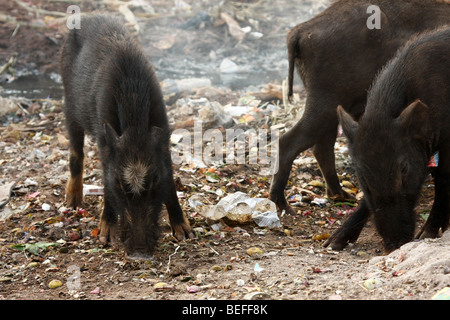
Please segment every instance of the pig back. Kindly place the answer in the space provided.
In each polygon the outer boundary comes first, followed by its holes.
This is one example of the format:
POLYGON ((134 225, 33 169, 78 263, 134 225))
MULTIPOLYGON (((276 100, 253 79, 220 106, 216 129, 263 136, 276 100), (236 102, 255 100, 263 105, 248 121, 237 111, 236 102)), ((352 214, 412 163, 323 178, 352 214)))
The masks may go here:
POLYGON ((375 0, 365 1, 341 0, 332 3, 330 7, 312 19, 293 28, 288 35, 287 42, 290 67, 290 94, 292 94, 292 86, 294 69, 295 65, 309 94, 320 96, 324 94, 336 96, 341 104, 348 105, 360 100, 365 101, 367 91, 380 68, 394 56, 397 51, 415 34, 434 29, 442 25, 450 22, 450 4, 433 0, 401 0, 397 1, 375 0), (366 25, 370 16, 368 8, 374 5, 379 8, 380 29, 371 29, 366 25))
POLYGON ((164 111, 161 91, 153 69, 137 43, 117 19, 102 15, 95 15, 82 18, 81 29, 71 31, 63 48, 61 62, 63 83, 65 88, 66 106, 66 116, 74 121, 88 133, 102 140, 104 132, 103 123, 109 123, 120 136, 126 128, 131 126, 140 128, 147 133, 150 125, 166 126, 167 119, 164 111))

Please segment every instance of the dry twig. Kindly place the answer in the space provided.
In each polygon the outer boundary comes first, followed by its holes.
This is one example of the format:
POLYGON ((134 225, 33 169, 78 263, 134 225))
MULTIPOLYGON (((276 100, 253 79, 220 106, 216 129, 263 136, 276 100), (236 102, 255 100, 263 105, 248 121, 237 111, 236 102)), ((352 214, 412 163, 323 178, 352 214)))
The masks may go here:
POLYGON ((14 65, 16 61, 17 55, 13 55, 8 61, 7 63, 0 67, 0 74, 2 74, 4 72, 9 68, 14 65))
POLYGON ((58 16, 65 17, 66 15, 66 13, 59 12, 55 11, 51 11, 43 9, 35 8, 31 7, 24 2, 19 0, 15 0, 16 3, 28 11, 31 12, 38 14, 41 14, 53 16, 58 16))

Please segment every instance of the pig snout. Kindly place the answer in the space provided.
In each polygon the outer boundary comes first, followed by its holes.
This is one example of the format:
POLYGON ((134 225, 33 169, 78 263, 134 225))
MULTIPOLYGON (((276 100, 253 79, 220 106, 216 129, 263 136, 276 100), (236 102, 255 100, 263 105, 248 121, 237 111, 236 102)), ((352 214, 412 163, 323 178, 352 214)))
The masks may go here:
POLYGON ((145 251, 136 250, 134 251, 128 252, 127 250, 126 254, 126 258, 130 260, 153 260, 153 254, 151 254, 145 251))
POLYGON ((146 209, 148 210, 142 209, 130 210, 126 210, 123 231, 123 236, 126 253, 128 258, 132 259, 147 260, 151 259, 155 250, 157 241, 159 236, 159 227, 157 222, 159 214, 157 209, 146 209))

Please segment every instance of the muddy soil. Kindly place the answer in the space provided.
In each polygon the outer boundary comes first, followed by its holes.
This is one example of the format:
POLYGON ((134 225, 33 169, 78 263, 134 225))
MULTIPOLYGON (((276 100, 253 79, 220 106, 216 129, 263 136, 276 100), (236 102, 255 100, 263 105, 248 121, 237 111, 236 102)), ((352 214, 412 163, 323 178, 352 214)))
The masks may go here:
MULTIPOLYGON (((324 240, 338 228, 353 211, 357 203, 320 202, 315 199, 326 199, 321 173, 310 151, 301 154, 293 167, 286 195, 298 211, 294 216, 278 212, 282 226, 270 229, 257 226, 254 222, 240 223, 225 218, 218 221, 208 221, 188 201, 199 194, 206 204, 215 204, 226 195, 241 191, 252 197, 268 197, 271 176, 260 175, 258 165, 214 165, 203 167, 187 163, 174 166, 180 203, 196 234, 196 239, 178 242, 172 237, 165 212, 161 216, 163 233, 152 261, 131 261, 126 259, 122 249, 101 245, 98 241, 98 224, 103 202, 101 195, 86 195, 82 208, 76 211, 65 208, 64 189, 68 174, 68 147, 62 111, 64 105, 61 99, 38 99, 17 97, 12 100, 17 108, 1 117, 0 130, 0 202, 6 204, 0 208, 0 299, 17 300, 110 300, 114 299, 213 300, 374 300, 428 300, 450 285, 450 237, 448 232, 438 239, 414 241, 388 255, 384 254, 381 241, 372 221, 368 222, 357 242, 338 252, 323 247, 324 240)), ((300 118, 305 96, 299 86, 295 104, 283 106, 281 78, 275 78, 249 88, 224 87, 222 83, 189 92, 181 92, 165 95, 172 127, 191 130, 193 121, 203 116, 204 105, 194 105, 202 98, 223 105, 243 105, 243 97, 254 102, 256 98, 249 91, 277 93, 268 100, 255 103, 257 113, 234 117, 233 127, 247 129, 278 125, 282 134, 300 118)), ((5 63, 14 51, 18 53, 17 68, 38 69, 42 72, 57 72, 55 63, 65 31, 61 24, 46 28, 21 27, 13 39, 9 38, 15 27, 15 23, 2 23, 0 42, 2 47, 0 64, 5 63)), ((175 61, 179 48, 184 48, 185 53, 197 50, 195 56, 210 54, 218 64, 234 49, 234 62, 244 65, 248 58, 238 58, 246 51, 262 49, 268 44, 250 40, 239 43, 228 32, 224 23, 193 30, 197 32, 205 31, 214 41, 205 41, 203 49, 175 40, 152 47, 143 41, 149 55, 155 57, 155 65, 162 76, 176 79, 202 75, 171 72, 163 60, 175 61), (227 36, 227 45, 217 42, 222 34, 227 36)), ((336 144, 337 169, 341 179, 357 197, 360 191, 346 149, 346 139, 340 136, 336 144)), ((162 16, 185 23, 199 12, 192 1, 185 1, 193 6, 189 15, 178 15, 160 1, 154 1, 154 8, 159 16, 143 17, 140 24, 143 28, 169 28, 158 24, 162 16)), ((103 185, 96 145, 87 138, 85 150, 85 185, 103 185)), ((417 227, 422 226, 433 202, 434 186, 430 176, 426 181, 417 209, 417 227)), ((43 20, 11 1, 0 3, 0 11, 23 21, 43 20)), ((50 11, 65 12, 67 2, 28 1, 50 11)), ((86 10, 113 10, 97 1, 86 1, 86 10)), ((287 30, 298 22, 293 18, 278 31, 282 43, 287 30)), ((261 33, 268 33, 270 19, 261 17, 261 33)), ((252 8, 253 1, 237 2, 237 9, 252 8)), ((235 17, 244 27, 250 16, 235 17)), ((176 38, 191 39, 182 29, 176 38)), ((209 125, 222 128, 215 117, 209 125)))

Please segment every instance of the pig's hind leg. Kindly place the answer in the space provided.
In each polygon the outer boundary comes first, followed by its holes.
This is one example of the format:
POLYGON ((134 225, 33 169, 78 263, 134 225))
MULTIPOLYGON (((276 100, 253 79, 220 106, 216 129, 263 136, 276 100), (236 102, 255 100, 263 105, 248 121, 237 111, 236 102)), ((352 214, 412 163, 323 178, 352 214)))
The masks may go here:
POLYGON ((295 213, 293 209, 289 206, 284 196, 284 190, 288 181, 293 162, 298 155, 309 148, 314 147, 313 151, 325 179, 327 186, 327 193, 329 197, 338 200, 351 199, 350 195, 343 191, 339 183, 335 167, 334 144, 336 139, 338 123, 336 108, 338 104, 326 98, 318 98, 308 97, 305 108, 304 114, 294 127, 281 137, 279 145, 278 171, 274 176, 271 184, 270 199, 277 205, 280 210, 285 210, 289 214, 295 213))
POLYGON ((300 153, 311 147, 315 144, 315 138, 313 133, 314 129, 314 124, 311 128, 311 123, 307 120, 308 116, 307 117, 308 108, 303 116, 296 125, 282 136, 281 137, 279 142, 278 163, 278 170, 275 174, 272 179, 270 191, 270 198, 277 206, 281 211, 285 210, 287 214, 295 214, 294 209, 290 207, 284 195, 284 191, 288 182, 293 162, 300 153))
POLYGON ((335 119, 331 118, 326 125, 328 129, 323 132, 321 137, 318 137, 319 141, 313 148, 313 153, 318 163, 323 176, 326 182, 327 194, 328 197, 336 201, 354 200, 353 198, 341 188, 337 174, 335 162, 334 144, 336 140, 338 124, 337 118, 335 119))

